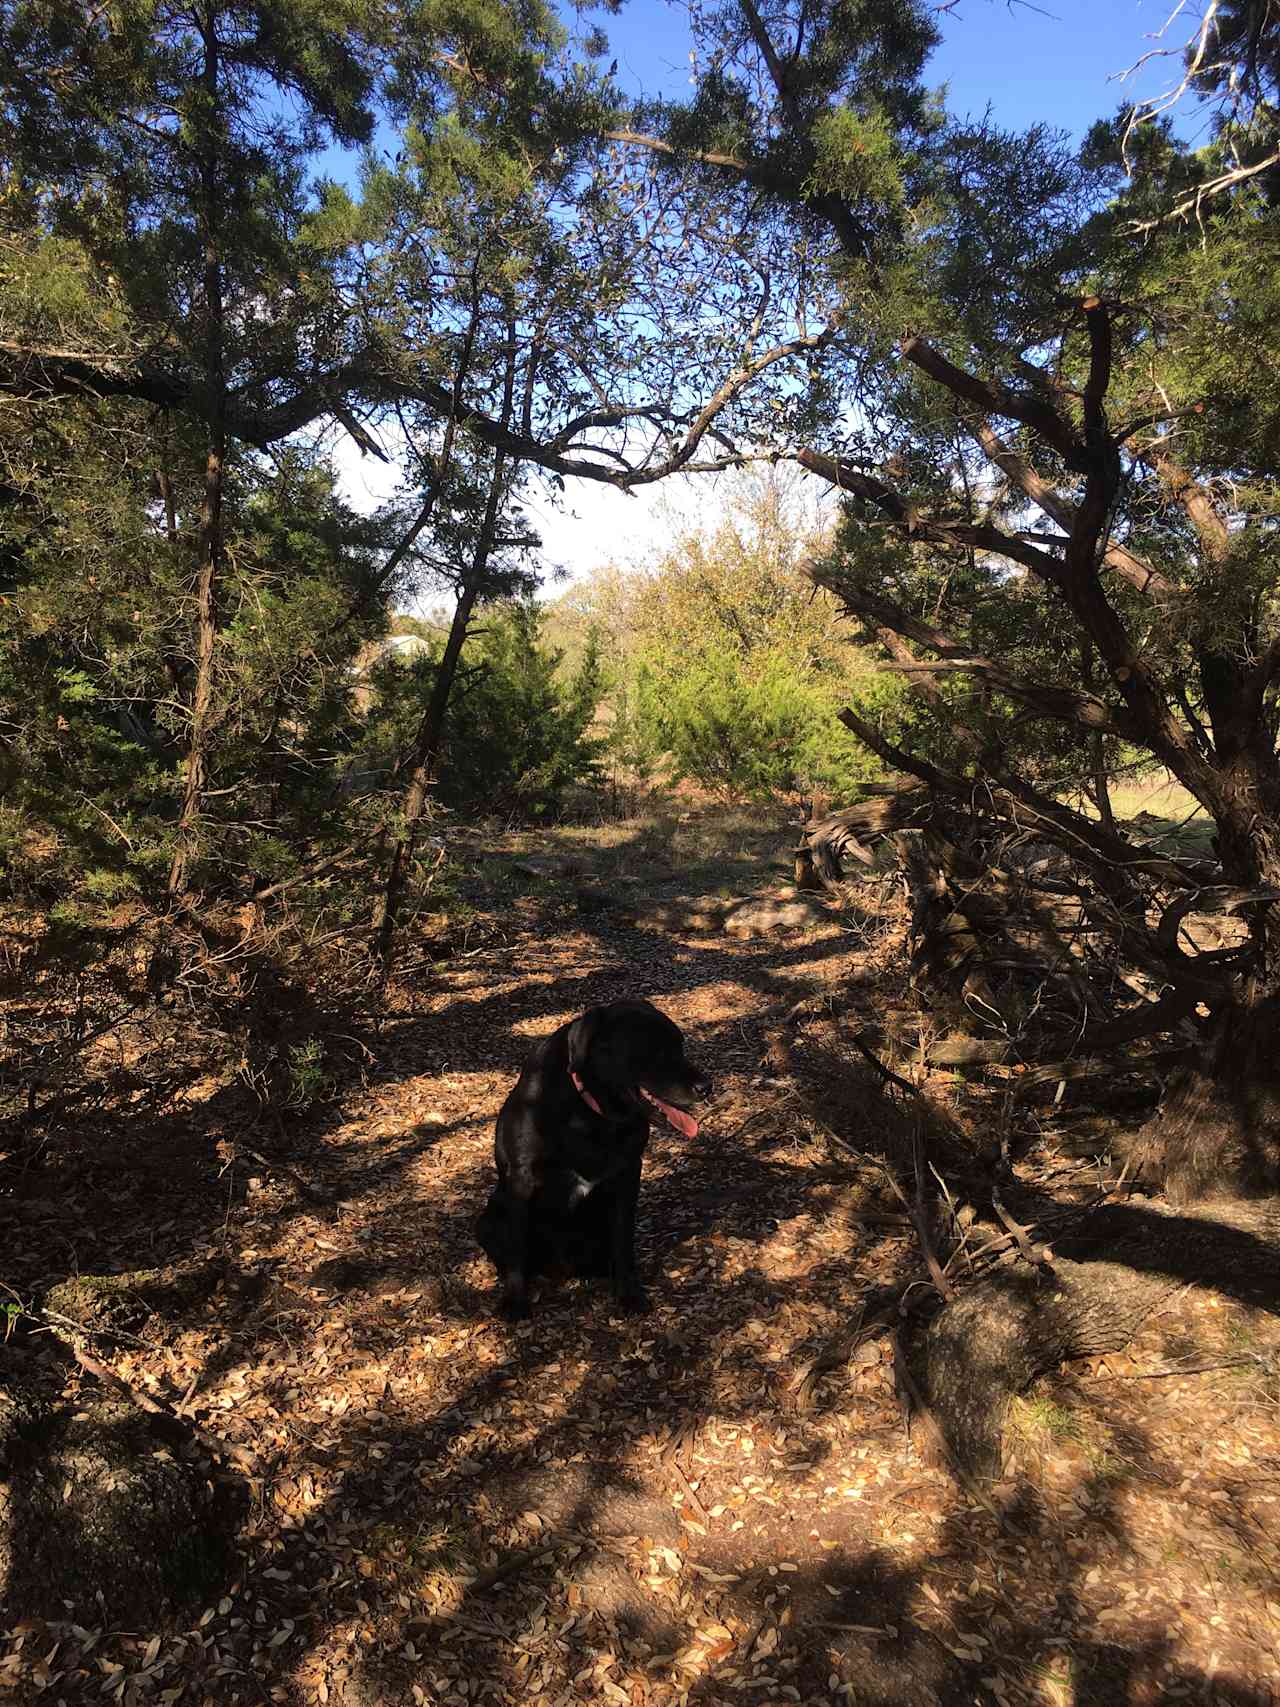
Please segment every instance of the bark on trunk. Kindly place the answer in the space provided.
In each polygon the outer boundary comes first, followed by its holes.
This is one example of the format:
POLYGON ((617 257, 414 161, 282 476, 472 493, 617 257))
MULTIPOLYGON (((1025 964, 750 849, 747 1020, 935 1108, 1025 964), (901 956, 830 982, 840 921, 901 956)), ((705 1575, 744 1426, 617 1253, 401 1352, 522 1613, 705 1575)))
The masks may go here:
MULTIPOLYGON (((1248 967, 1241 973, 1231 999, 1214 1007, 1200 1053, 1171 1083, 1159 1110, 1140 1136, 1134 1160, 1174 1203, 1280 1191, 1280 904, 1263 901, 1244 910, 1252 941, 1248 967)), ((1280 888, 1280 778, 1272 752, 1259 746, 1257 725, 1233 730, 1220 710, 1215 733, 1229 754, 1220 767, 1216 846, 1224 877, 1239 886, 1280 888)))
POLYGON ((170 898, 179 898, 187 890, 198 837, 198 823, 208 782, 208 749, 213 707, 213 679, 217 632, 217 595, 221 550, 221 495, 224 460, 222 446, 211 446, 207 457, 205 489, 201 515, 201 564, 197 587, 196 614, 196 656, 183 801, 178 822, 176 844, 167 884, 170 898))
POLYGON ((385 975, 393 958, 395 930, 407 876, 443 740, 444 721, 474 608, 486 577, 506 485, 505 459, 500 453, 496 456, 491 486, 473 561, 453 616, 449 635, 414 745, 412 769, 404 800, 403 828, 394 845, 376 929, 376 951, 385 975))
POLYGON ((198 826, 209 778, 209 752, 214 700, 213 682, 218 623, 218 596, 223 551, 222 504, 227 443, 223 281, 220 248, 220 205, 218 145, 219 51, 213 19, 205 20, 203 81, 210 115, 201 164, 201 217, 204 245, 205 379, 209 395, 209 432, 199 538, 200 564, 196 593, 196 654, 184 791, 167 885, 170 899, 179 899, 188 889, 198 838, 198 826))
MULTIPOLYGON (((1101 824, 1109 831, 1114 831, 1115 823, 1111 802, 1106 764, 1105 737, 1101 731, 1093 731, 1087 737, 1089 756, 1091 790, 1101 824)), ((1081 646, 1081 672, 1083 684, 1092 693, 1097 687, 1094 663, 1094 647, 1087 637, 1081 646)))
POLYGON ((912 977, 933 1006, 948 1009, 950 1018, 965 1031, 996 1026, 1002 1029, 1015 1018, 1009 996, 998 998, 981 966, 1003 935, 1002 922, 990 897, 978 893, 980 871, 968 868, 955 848, 937 831, 926 829, 897 831, 891 838, 913 902, 910 929, 912 977))
POLYGON ((1148 1206, 1112 1205, 1097 1212, 1069 1237, 1056 1241, 1051 1272, 1012 1267, 969 1289, 937 1315, 911 1353, 911 1370, 950 1455, 963 1472, 982 1477, 1000 1473, 1003 1423, 1009 1400, 1063 1362, 1124 1348, 1142 1321, 1168 1294, 1188 1284, 1200 1284, 1246 1303, 1274 1305, 1280 1254, 1280 1204, 1222 1203, 1179 1214, 1148 1206))
POLYGON ((1152 1180, 1173 1203, 1271 1193, 1280 1190, 1280 998, 1273 995, 1226 1004, 1210 1021, 1209 1035, 1199 1055, 1172 1081, 1163 1103, 1140 1136, 1134 1159, 1142 1175, 1152 1180))

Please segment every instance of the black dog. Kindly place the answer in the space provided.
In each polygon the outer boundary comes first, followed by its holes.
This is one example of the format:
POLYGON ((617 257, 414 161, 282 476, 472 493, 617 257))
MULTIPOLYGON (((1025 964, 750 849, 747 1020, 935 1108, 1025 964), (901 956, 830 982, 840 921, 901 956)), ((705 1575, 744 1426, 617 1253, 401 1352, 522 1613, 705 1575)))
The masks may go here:
POLYGON ((634 1232, 642 1159, 649 1135, 651 1108, 656 1108, 684 1137, 696 1137, 698 1126, 687 1110, 707 1084, 706 1077, 686 1060, 680 1028, 645 1000, 624 1000, 593 1008, 543 1041, 530 1057, 497 1117, 495 1147, 498 1182, 476 1228, 479 1242, 496 1265, 503 1287, 501 1313, 514 1320, 529 1315, 528 1282, 549 1268, 564 1267, 581 1276, 609 1275, 614 1300, 626 1310, 641 1311, 648 1307, 635 1267, 634 1232))

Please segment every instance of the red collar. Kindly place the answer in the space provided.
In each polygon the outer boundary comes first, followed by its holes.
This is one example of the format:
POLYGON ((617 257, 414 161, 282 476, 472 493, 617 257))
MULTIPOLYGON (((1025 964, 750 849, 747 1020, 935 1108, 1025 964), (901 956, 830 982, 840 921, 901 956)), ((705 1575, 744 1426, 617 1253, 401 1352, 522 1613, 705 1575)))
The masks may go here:
POLYGON ((571 1081, 588 1106, 598 1115, 604 1118, 604 1112, 590 1091, 586 1089, 579 1074, 571 1070, 571 1081))

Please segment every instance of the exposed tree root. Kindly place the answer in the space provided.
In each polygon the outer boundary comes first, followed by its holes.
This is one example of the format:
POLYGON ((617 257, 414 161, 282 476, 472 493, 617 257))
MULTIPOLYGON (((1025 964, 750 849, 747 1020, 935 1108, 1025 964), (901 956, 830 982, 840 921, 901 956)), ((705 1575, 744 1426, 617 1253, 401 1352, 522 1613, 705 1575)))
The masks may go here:
POLYGON ((912 1375, 944 1439, 947 1456, 969 1476, 995 1476, 1001 1468, 1001 1432, 1008 1401, 1064 1362, 1124 1348, 1142 1322, 1178 1287, 1198 1284, 1271 1309, 1280 1303, 1280 1200, 1260 1202, 1224 1201, 1179 1212, 1152 1204, 1103 1206, 1068 1236, 1053 1257, 1051 1270, 1005 1267, 962 1293, 935 1317, 909 1352, 912 1375))

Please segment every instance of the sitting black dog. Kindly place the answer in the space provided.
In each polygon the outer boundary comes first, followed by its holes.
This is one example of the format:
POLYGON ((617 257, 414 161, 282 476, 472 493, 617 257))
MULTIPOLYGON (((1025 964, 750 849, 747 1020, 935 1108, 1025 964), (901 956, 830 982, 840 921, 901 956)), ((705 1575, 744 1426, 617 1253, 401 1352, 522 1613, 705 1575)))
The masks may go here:
POLYGON ((558 1029, 535 1049, 497 1117, 495 1147, 498 1182, 476 1228, 479 1242, 495 1264, 503 1287, 500 1312, 512 1320, 529 1315, 528 1283, 535 1276, 557 1267, 582 1276, 608 1275, 615 1301, 630 1312, 648 1308, 635 1266, 634 1232, 642 1159, 650 1131, 650 1110, 656 1108, 678 1132, 692 1139, 699 1129, 687 1109, 707 1085, 706 1077, 686 1060, 680 1028, 645 1000, 624 1000, 597 1007, 558 1029))

